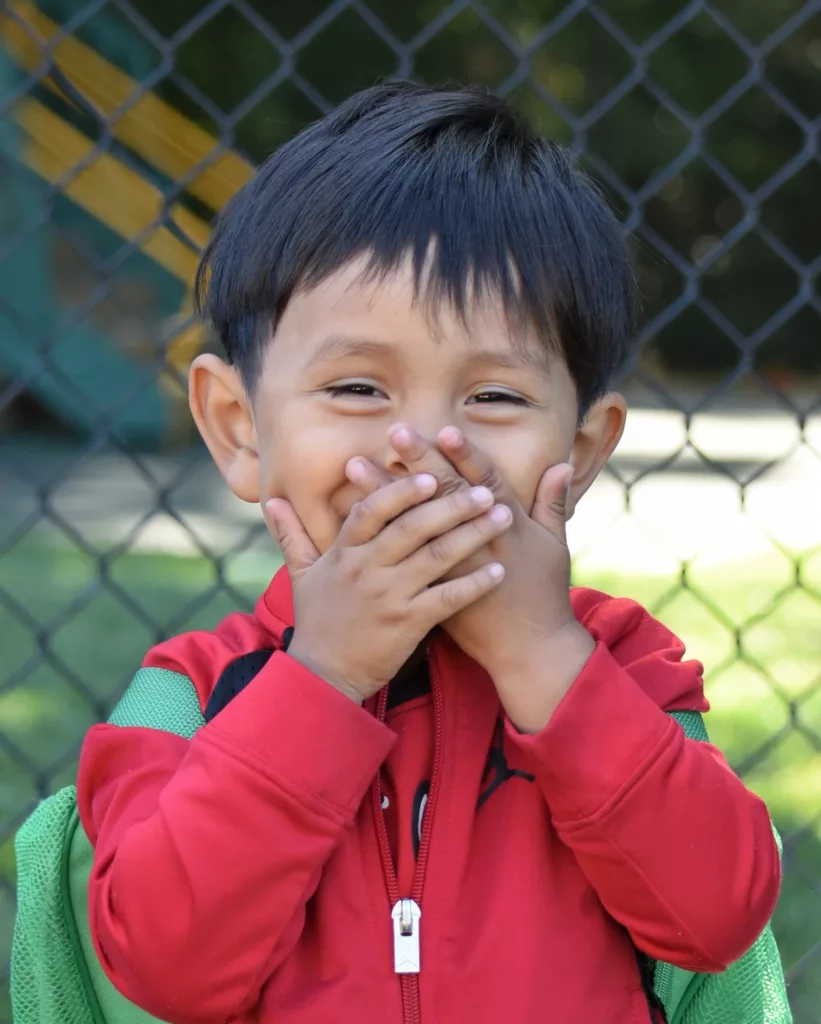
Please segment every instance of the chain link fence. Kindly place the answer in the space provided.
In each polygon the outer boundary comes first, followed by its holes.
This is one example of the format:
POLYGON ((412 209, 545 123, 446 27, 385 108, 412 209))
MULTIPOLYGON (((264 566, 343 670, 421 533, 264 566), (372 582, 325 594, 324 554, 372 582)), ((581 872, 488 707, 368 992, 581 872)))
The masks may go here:
MULTIPOLYGON (((691 0, 416 0, 173 0, 9 0, 0 6, 0 390, 3 504, 0 563, 0 952, 8 951, 13 915, 13 833, 39 798, 72 781, 82 733, 110 709, 148 646, 170 633, 212 624, 231 609, 248 607, 271 574, 271 545, 257 516, 230 500, 193 435, 185 401, 185 373, 191 357, 214 343, 191 316, 190 285, 210 219, 269 151, 352 92, 384 76, 484 83, 516 100, 544 132, 571 145, 613 204, 634 241, 646 311, 641 351, 621 383, 634 411, 621 449, 571 524, 575 580, 636 597, 680 633, 706 665, 713 734, 746 780, 767 798, 785 841, 785 891, 775 920, 798 1024, 821 1022, 821 192, 818 135, 821 110, 821 0, 691 0)), ((11 1019, 7 995, 0 995, 0 1020, 11 1019)))

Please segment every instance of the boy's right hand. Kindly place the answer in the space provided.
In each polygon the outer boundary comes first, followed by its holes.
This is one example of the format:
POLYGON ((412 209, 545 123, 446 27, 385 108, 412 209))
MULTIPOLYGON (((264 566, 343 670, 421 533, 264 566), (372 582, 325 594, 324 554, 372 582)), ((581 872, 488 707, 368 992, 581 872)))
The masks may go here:
POLYGON ((296 631, 287 653, 359 703, 387 684, 430 630, 496 588, 505 574, 498 562, 485 565, 464 576, 443 583, 438 580, 509 527, 513 517, 507 507, 494 504, 493 494, 486 487, 464 488, 434 499, 438 481, 429 473, 401 478, 375 491, 354 506, 332 546, 320 556, 288 501, 273 498, 266 507, 291 577, 296 631))

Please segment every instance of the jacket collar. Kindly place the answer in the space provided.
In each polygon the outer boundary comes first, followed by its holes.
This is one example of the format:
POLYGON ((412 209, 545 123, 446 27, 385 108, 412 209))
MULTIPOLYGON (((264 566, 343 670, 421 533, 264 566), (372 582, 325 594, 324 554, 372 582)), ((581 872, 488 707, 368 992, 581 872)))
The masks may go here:
MULTIPOLYGON (((576 617, 594 638, 609 649, 615 660, 654 701, 667 710, 697 710, 703 712, 710 708, 703 695, 702 665, 697 661, 683 660, 684 646, 671 632, 634 601, 613 597, 585 588, 572 588, 571 597, 576 617)), ((256 618, 279 644, 285 629, 294 625, 292 591, 288 569, 282 566, 256 604, 256 618)), ((432 645, 444 675, 479 676, 492 688, 489 677, 441 631, 437 630, 432 645)))
POLYGON ((277 641, 281 640, 282 634, 285 629, 294 625, 294 615, 291 582, 287 568, 283 566, 277 571, 268 587, 258 599, 255 610, 255 616, 260 623, 277 641))
MULTIPOLYGON (((258 599, 255 610, 255 618, 273 638, 278 645, 281 641, 283 632, 288 628, 294 626, 294 616, 292 590, 290 578, 287 568, 283 566, 276 573, 267 589, 258 599)), ((437 660, 445 675, 470 673, 472 675, 478 671, 481 675, 485 675, 478 665, 458 648, 456 644, 440 630, 435 630, 429 641, 429 648, 437 653, 437 660)))

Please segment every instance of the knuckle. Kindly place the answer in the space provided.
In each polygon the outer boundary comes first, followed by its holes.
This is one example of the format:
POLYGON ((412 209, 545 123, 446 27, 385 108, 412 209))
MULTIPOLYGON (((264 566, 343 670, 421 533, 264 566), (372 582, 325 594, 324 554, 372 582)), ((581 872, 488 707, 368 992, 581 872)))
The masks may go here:
POLYGON ((440 589, 439 596, 439 601, 442 608, 445 612, 450 612, 456 609, 460 603, 458 599, 459 590, 454 586, 455 580, 454 583, 444 586, 440 589))
POLYGON ((453 581, 442 590, 442 600, 445 607, 452 612, 456 611, 463 607, 470 599, 473 593, 473 582, 468 578, 463 578, 453 581))
POLYGON ((370 498, 364 498, 353 505, 348 516, 354 524, 362 523, 369 515, 371 508, 371 502, 370 498))
POLYGON ((401 506, 406 507, 417 497, 418 493, 417 486, 413 477, 405 477, 390 484, 384 489, 393 507, 401 506))
POLYGON ((448 513, 451 518, 461 519, 470 511, 476 511, 475 505, 474 507, 468 488, 459 488, 454 490, 446 496, 448 513))
POLYGON ((400 514, 391 521, 391 526, 401 537, 406 538, 415 534, 418 529, 418 517, 410 513, 400 514))
POLYGON ((451 543, 441 536, 433 539, 428 545, 428 552, 431 559, 437 563, 445 563, 449 560, 451 553, 451 543))
POLYGON ((358 584, 362 576, 362 566, 359 560, 350 560, 340 568, 342 569, 340 574, 345 582, 350 585, 358 584))
POLYGON ((473 527, 476 534, 485 539, 490 536, 499 531, 499 524, 494 521, 490 515, 490 510, 472 521, 470 525, 473 527))
POLYGON ((470 598, 476 597, 482 589, 482 583, 483 573, 479 570, 471 573, 464 578, 464 587, 463 596, 470 598))
POLYGON ((394 628, 405 627, 407 622, 407 617, 408 613, 405 605, 392 607, 389 613, 389 616, 391 624, 394 628))
POLYGON ((439 495, 445 497, 451 496, 462 490, 467 490, 468 485, 461 476, 453 474, 448 474, 445 478, 440 480, 439 485, 439 495))
POLYGON ((478 485, 486 487, 494 492, 498 490, 501 484, 501 480, 497 471, 492 465, 487 465, 481 469, 479 476, 478 485))
POLYGON ((413 478, 407 478, 396 482, 395 488, 389 494, 391 506, 391 514, 398 516, 405 511, 418 505, 423 497, 413 478))
POLYGON ((467 523, 462 547, 473 552, 491 540, 495 535, 497 528, 486 512, 467 523))

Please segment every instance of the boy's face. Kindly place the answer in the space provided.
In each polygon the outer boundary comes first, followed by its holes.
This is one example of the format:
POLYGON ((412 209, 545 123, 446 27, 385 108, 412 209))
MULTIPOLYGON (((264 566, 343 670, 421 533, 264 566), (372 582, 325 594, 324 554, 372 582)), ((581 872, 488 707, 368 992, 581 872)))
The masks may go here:
POLYGON ((388 427, 399 422, 407 423, 432 444, 443 426, 457 425, 494 463, 529 513, 543 472, 559 462, 572 461, 575 470, 569 509, 593 480, 620 437, 625 407, 618 395, 608 395, 597 404, 580 429, 577 424, 577 396, 571 376, 560 357, 549 355, 536 337, 524 335, 513 341, 503 310, 490 300, 471 309, 465 321, 444 305, 433 318, 423 304, 415 302, 410 269, 378 281, 363 281, 361 264, 351 264, 312 290, 298 293, 291 300, 267 349, 253 404, 248 402, 235 371, 212 356, 199 357, 192 371, 191 400, 197 424, 233 491, 245 500, 264 503, 274 496, 288 499, 320 553, 330 546, 360 493, 346 478, 345 465, 353 456, 364 456, 392 477, 410 472, 388 442, 388 427))

